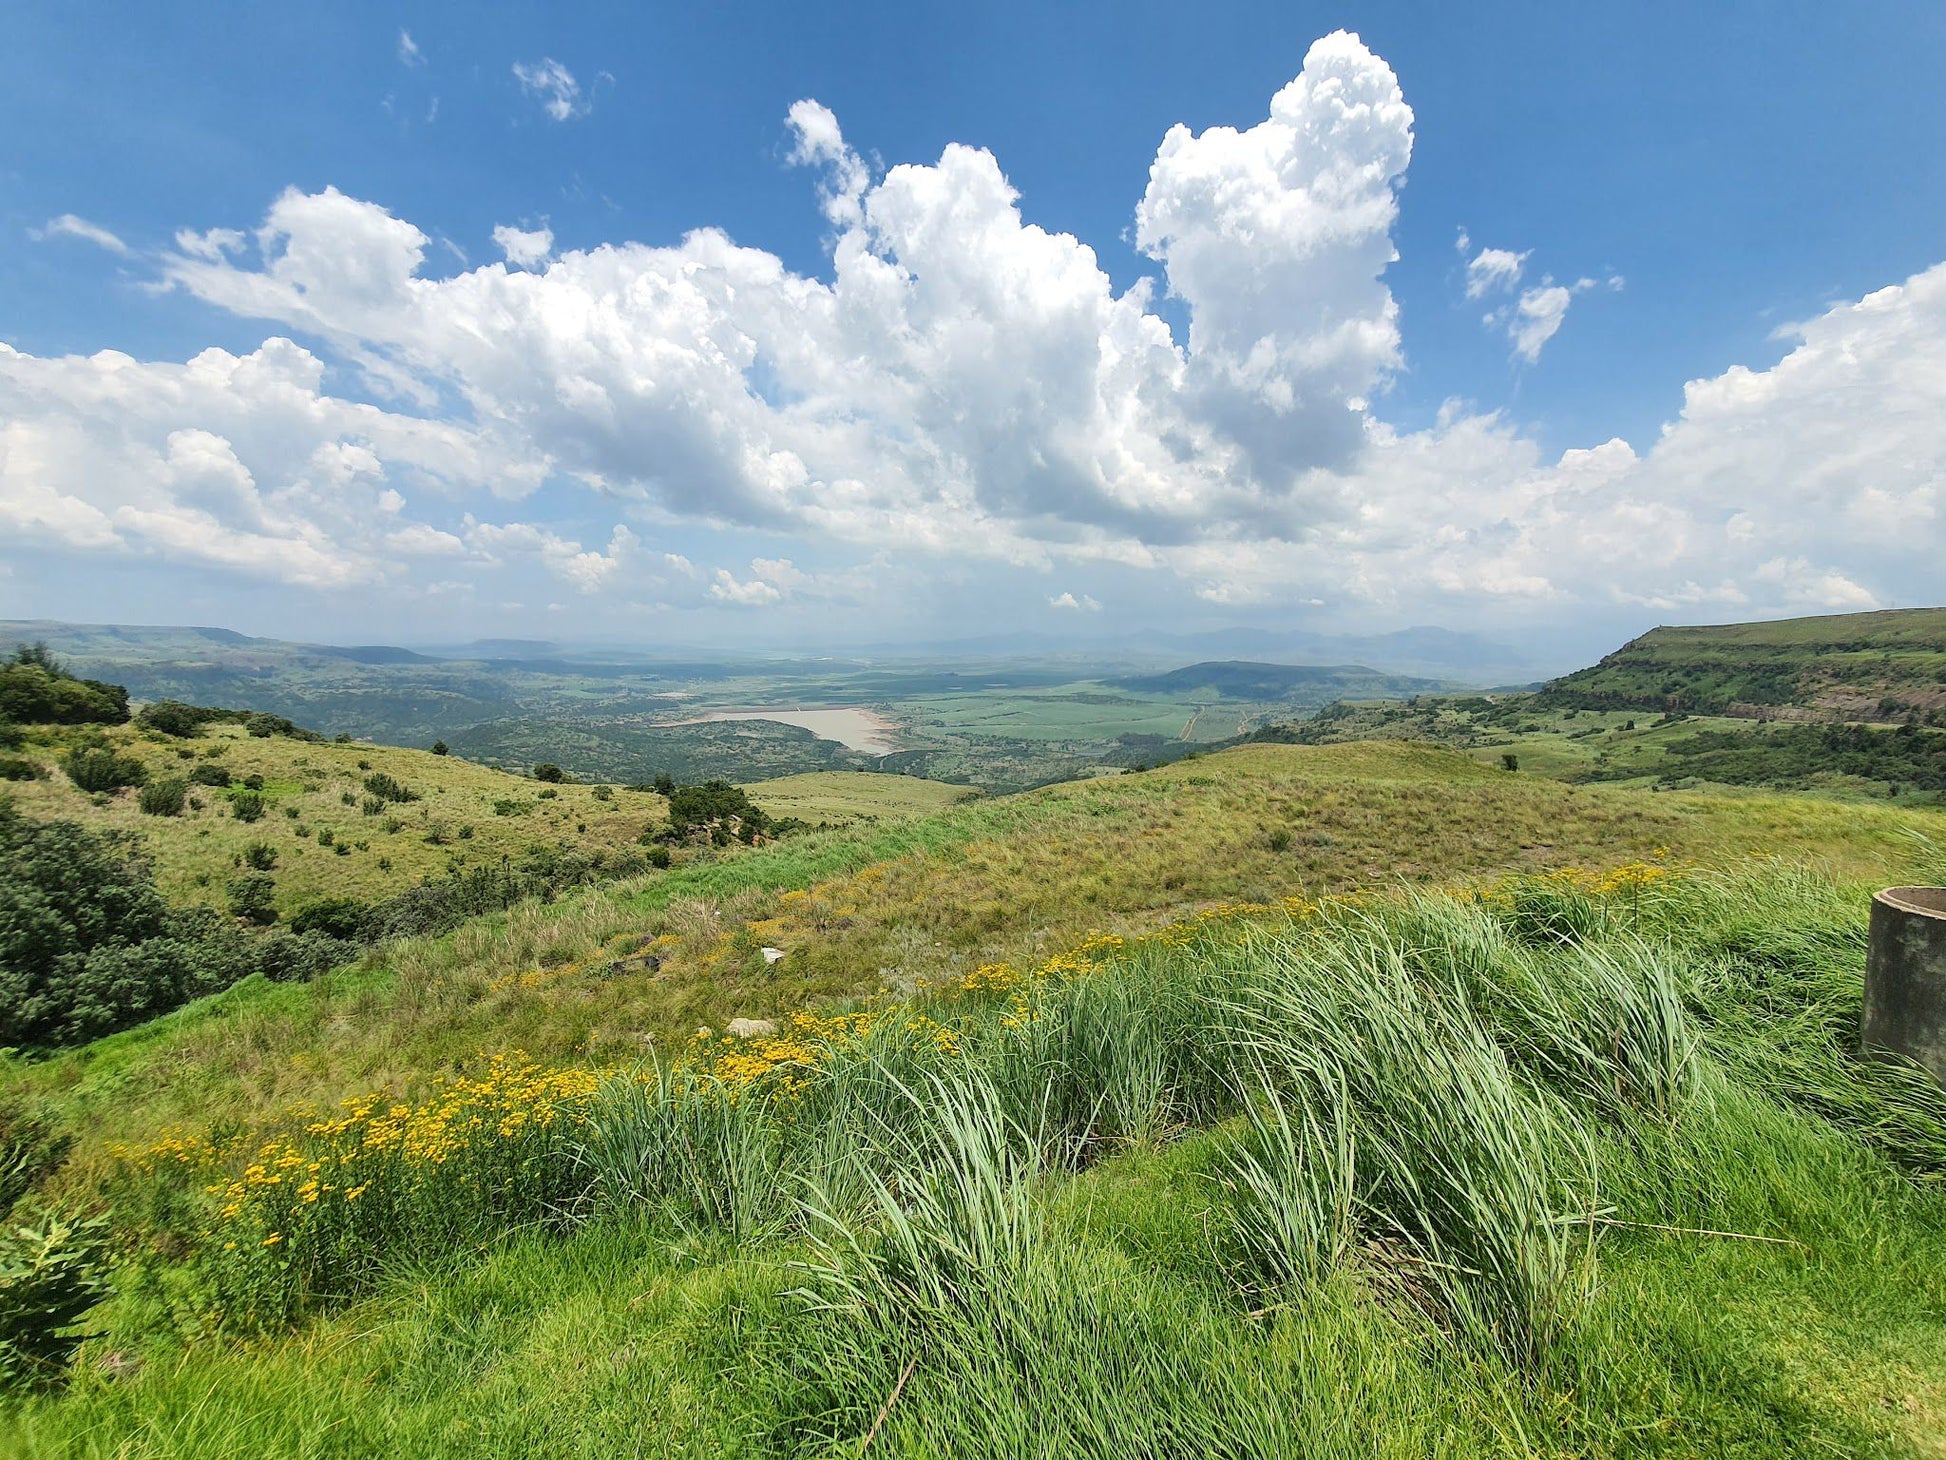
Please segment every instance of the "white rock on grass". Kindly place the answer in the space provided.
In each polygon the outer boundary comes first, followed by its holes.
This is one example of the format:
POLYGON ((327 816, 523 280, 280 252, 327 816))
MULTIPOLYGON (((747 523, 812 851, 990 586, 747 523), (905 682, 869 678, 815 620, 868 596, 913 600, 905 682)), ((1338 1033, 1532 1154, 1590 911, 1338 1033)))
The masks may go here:
POLYGON ((774 965, 786 956, 786 950, 768 946, 762 946, 761 951, 767 965, 774 965))
POLYGON ((774 1021, 767 1019, 736 1018, 729 1021, 726 1027, 727 1034, 732 1038, 739 1039, 774 1036, 778 1031, 778 1027, 774 1021))

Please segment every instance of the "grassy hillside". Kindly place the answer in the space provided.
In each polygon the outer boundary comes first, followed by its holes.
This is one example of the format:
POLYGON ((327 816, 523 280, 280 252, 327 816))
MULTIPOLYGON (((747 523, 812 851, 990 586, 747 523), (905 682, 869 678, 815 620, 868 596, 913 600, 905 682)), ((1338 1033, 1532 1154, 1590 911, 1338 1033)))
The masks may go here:
POLYGON ((1323 744, 1368 740, 1433 742, 1463 751, 1484 765, 1499 766, 1510 753, 1521 772, 1585 783, 1598 781, 1682 789, 1710 786, 1808 791, 1822 796, 1926 805, 1946 804, 1946 731, 1909 725, 1889 726, 1754 722, 1733 717, 1574 708, 1545 695, 1504 694, 1491 696, 1425 697, 1405 702, 1343 702, 1326 707, 1316 718, 1258 733, 1298 743, 1323 744))
MULTIPOLYGON (((71 1391, 0 1412, 11 1454, 52 1455, 1098 1455, 1927 1455, 1946 1428, 1946 1096, 1896 1070, 1851 1059, 1863 906, 1852 888, 1798 868, 1670 871, 1639 863, 1607 873, 1493 879, 1482 897, 1424 893, 1205 911, 1143 939, 1098 937, 1025 965, 982 967, 726 1050, 692 1038, 686 1063, 600 1074, 471 1062, 419 1107, 374 1104, 165 1144, 110 1182, 132 1225, 131 1277, 71 1391)), ((1375 787, 1482 789, 1454 757, 1299 750, 1221 758, 1203 768, 1247 795, 1286 774, 1312 791, 1376 772, 1375 787)), ((1842 848, 1834 869, 1944 873, 1889 814, 1842 848)), ((1030 837, 1124 788, 1099 786, 1014 828, 1030 837)), ((1797 803, 1741 806, 1751 825, 1803 814, 1797 803)), ((1573 792, 1529 785, 1544 816, 1573 792)), ((341 1005, 339 1040, 371 1037, 341 1005)), ((572 999, 570 977, 528 994, 572 999)), ((516 919, 496 941, 541 938, 516 919)), ((154 1088, 124 1066, 126 1097, 154 1088)))
POLYGON ((740 1017, 780 1017, 820 1000, 907 991, 999 962, 1029 967, 1097 933, 1135 935, 1205 908, 1396 886, 1476 882, 1515 872, 1647 862, 1731 866, 1772 854, 1816 864, 1845 880, 1885 877, 1911 857, 1915 829, 1946 842, 1946 815, 1800 798, 1659 794, 1509 776, 1458 754, 1420 746, 1249 747, 1150 772, 1053 787, 1020 797, 971 802, 932 816, 801 836, 478 922, 447 938, 386 945, 356 967, 301 986, 252 983, 126 1034, 11 1072, 19 1088, 51 1100, 82 1136, 82 1155, 212 1118, 253 1119, 300 1101, 321 1105, 366 1088, 410 1096, 494 1053, 517 1049, 546 1062, 598 1066, 684 1046, 694 1031, 740 1017), (615 959, 646 948, 660 966, 610 972, 615 959), (762 946, 786 949, 783 961, 767 964, 762 946))
POLYGON ((970 788, 906 776, 854 772, 806 773, 753 783, 744 788, 766 813, 777 819, 795 818, 812 825, 917 816, 932 813, 979 794, 970 788))
POLYGON ((1543 697, 1559 705, 1601 709, 1691 712, 1782 719, 1895 721, 1946 726, 1946 607, 1816 617, 1751 624, 1657 628, 1633 640, 1594 666, 1549 683, 1543 697))
POLYGON ((369 744, 311 743, 279 737, 252 738, 236 725, 218 725, 192 740, 177 742, 122 725, 88 733, 143 763, 152 778, 188 777, 199 768, 220 768, 232 778, 230 788, 193 785, 181 816, 144 815, 133 790, 97 797, 78 790, 58 768, 70 736, 42 731, 17 754, 43 767, 43 778, 6 783, 5 791, 30 815, 134 832, 143 837, 163 892, 174 902, 220 905, 247 847, 263 845, 273 854, 278 905, 285 914, 323 897, 379 898, 455 867, 492 864, 540 845, 620 850, 666 822, 665 803, 656 795, 582 785, 548 786, 450 756, 369 744), (264 814, 250 823, 234 816, 234 796, 249 776, 261 777, 264 814), (373 774, 389 775, 417 799, 374 806, 365 782, 373 774))

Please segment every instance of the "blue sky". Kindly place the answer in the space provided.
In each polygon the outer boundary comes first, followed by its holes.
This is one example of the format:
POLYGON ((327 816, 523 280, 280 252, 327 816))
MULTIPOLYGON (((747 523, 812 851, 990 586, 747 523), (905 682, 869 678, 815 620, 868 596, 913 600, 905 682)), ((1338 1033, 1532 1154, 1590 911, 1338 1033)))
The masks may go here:
POLYGON ((461 631, 776 643, 1004 628, 1092 634, 1191 623, 1383 629, 1414 623, 1603 639, 1650 623, 1902 604, 1942 596, 1941 260, 1946 258, 1946 11, 1935 5, 1037 6, 385 7, 19 7, 0 76, 0 443, 0 614, 220 623, 320 638, 446 639, 461 631), (1271 173, 1363 177, 1364 193, 1264 195, 1242 212, 1208 177, 1270 175, 1213 144, 1152 179, 1165 134, 1263 124, 1317 41, 1345 28, 1358 47, 1320 52, 1297 130, 1269 155, 1271 173), (109 349, 162 368, 215 348, 246 360, 272 337, 294 340, 330 424, 297 427, 235 380, 197 385, 60 366, 109 349), (590 310, 606 293, 715 263, 673 254, 693 229, 718 229, 742 248, 719 319, 590 310), (795 358, 796 324, 751 301, 767 268, 831 291, 832 334, 795 358), (834 259, 849 237, 916 291, 896 319, 862 323, 834 259), (1017 196, 1018 221, 1092 249, 1099 289, 1061 252, 995 233, 985 172, 941 161, 983 151, 1017 196), (1105 385, 1131 315, 1166 325, 1176 353, 1105 385), (503 298, 467 287, 406 307, 400 279, 455 281, 509 267, 534 277, 503 298), (1378 101, 1385 135, 1318 121, 1346 76, 1378 101), (749 343, 742 372, 671 366, 664 340, 749 343), (266 254, 255 236, 281 197, 343 198, 281 219, 266 254), (577 275, 574 260, 633 243, 637 262, 577 275), (829 146, 788 117, 807 98, 833 123, 829 146), (383 219, 424 239, 405 264, 385 249, 383 219), (451 428, 436 444, 384 445, 415 421, 451 428), (499 358, 475 345, 524 309, 499 358), (1012 426, 1023 371, 1043 396, 1012 426), (1047 314, 1068 331, 1012 347, 1047 314), (178 230, 244 235, 189 250, 178 230), (299 254, 326 273, 269 278, 299 254), (914 189, 876 192, 905 163, 914 189), (511 260, 495 228, 527 234, 511 260))

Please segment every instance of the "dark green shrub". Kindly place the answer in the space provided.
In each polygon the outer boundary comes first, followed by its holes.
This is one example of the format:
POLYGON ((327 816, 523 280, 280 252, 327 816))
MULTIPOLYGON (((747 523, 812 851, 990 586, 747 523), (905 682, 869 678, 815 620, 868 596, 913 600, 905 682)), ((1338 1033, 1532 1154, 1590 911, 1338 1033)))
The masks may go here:
POLYGON ((165 699, 146 706, 135 715, 135 723, 144 728, 177 738, 189 738, 199 735, 206 724, 224 717, 224 712, 211 708, 195 706, 165 699))
POLYGON ((533 766, 532 775, 535 780, 551 783, 562 783, 569 779, 568 775, 560 766, 550 763, 540 763, 533 766))
POLYGON ((558 789, 549 786, 537 791, 536 795, 537 799, 542 800, 557 799, 559 794, 558 789))
POLYGON ((372 910, 368 904, 355 898, 334 898, 311 904, 293 915, 289 922, 290 931, 299 934, 317 933, 340 941, 364 941, 372 910))
POLYGON ((267 872, 275 869, 278 861, 278 853, 270 843, 257 841, 248 845, 241 854, 242 864, 253 870, 267 872))
POLYGON ((23 781, 38 779, 44 774, 43 769, 37 762, 22 757, 0 756, 0 780, 23 781))
POLYGON ((25 724, 121 724, 129 720, 128 697, 125 687, 74 677, 41 645, 19 645, 8 660, 0 661, 0 720, 25 724))
POLYGON ((63 767, 72 782, 81 790, 92 793, 109 793, 122 788, 141 785, 147 778, 146 769, 138 759, 120 755, 105 746, 74 750, 65 757, 63 767))
POLYGON ((672 775, 667 772, 660 772, 655 775, 652 782, 653 789, 666 797, 673 796, 676 790, 676 784, 672 775))
POLYGON ((59 1377, 85 1336, 74 1331, 81 1316, 107 1294, 107 1220, 104 1216, 83 1220, 49 1215, 35 1223, 0 1231, 0 1383, 15 1386, 49 1383, 59 1377))
POLYGON ((373 772, 364 778, 364 788, 367 793, 383 802, 408 803, 420 799, 418 795, 391 776, 383 772, 373 772))
POLYGON ((436 740, 431 747, 431 754, 438 756, 445 756, 449 754, 449 748, 444 740, 436 740))
POLYGON ((264 777, 257 773, 251 773, 244 776, 241 783, 244 788, 253 791, 261 791, 264 786, 264 777))
POLYGON ((232 815, 238 822, 253 823, 261 819, 268 803, 259 791, 245 789, 234 792, 230 798, 232 815))
POLYGON ((139 810, 144 814, 165 817, 181 816, 187 795, 188 783, 184 778, 170 777, 150 782, 141 788, 138 799, 139 810))
POLYGON ((1503 752, 1500 759, 1502 770, 1509 772, 1518 772, 1519 762, 1516 752, 1503 752))
POLYGON ((190 774, 190 780, 195 784, 219 788, 227 788, 231 783, 232 778, 229 771, 224 767, 206 764, 195 767, 190 774))
POLYGON ((21 749, 25 743, 25 734, 21 727, 5 719, 0 719, 0 750, 12 751, 21 749))
POLYGON ((368 817, 375 817, 384 812, 387 802, 377 796, 368 796, 363 799, 360 807, 362 814, 368 817))
POLYGON ((309 742, 321 742, 323 737, 314 732, 299 727, 286 718, 263 712, 250 713, 244 721, 246 733, 253 738, 268 738, 274 736, 303 740, 309 742))
POLYGON ((229 908, 232 915, 243 921, 261 925, 269 925, 277 920, 274 879, 261 873, 251 872, 228 880, 226 886, 229 908))
POLYGON ((328 827, 319 829, 316 840, 321 847, 331 847, 335 841, 335 833, 328 827))
POLYGON ((611 787, 605 784, 594 786, 592 793, 595 800, 606 802, 611 801, 613 797, 613 791, 611 787))
POLYGON ((656 845, 649 847, 647 853, 647 859, 650 865, 658 869, 666 869, 671 865, 672 857, 670 850, 665 846, 656 845))

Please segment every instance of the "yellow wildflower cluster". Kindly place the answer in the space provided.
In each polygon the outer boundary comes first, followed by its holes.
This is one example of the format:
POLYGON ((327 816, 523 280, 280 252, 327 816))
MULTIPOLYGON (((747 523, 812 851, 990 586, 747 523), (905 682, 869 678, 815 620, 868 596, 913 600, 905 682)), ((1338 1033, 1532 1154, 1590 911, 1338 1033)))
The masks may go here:
POLYGON ((584 963, 574 961, 551 967, 543 967, 504 975, 488 983, 488 991, 492 993, 514 988, 533 990, 549 987, 575 977, 584 970, 584 963))
POLYGON ((789 1095, 801 1093, 813 1074, 870 1034, 884 1018, 904 1013, 903 1029, 928 1039, 942 1054, 955 1055, 961 1051, 958 1032, 923 1015, 894 1009, 827 1015, 802 1012, 792 1015, 781 1033, 729 1043, 715 1042, 712 1032, 700 1029, 694 1039, 704 1057, 707 1071, 735 1091, 760 1087, 789 1095))
POLYGON ((581 1120, 601 1077, 595 1070, 542 1067, 519 1055, 495 1056, 484 1075, 452 1079, 432 1098, 417 1105, 386 1102, 376 1093, 344 1101, 336 1115, 324 1118, 295 1117, 290 1128, 263 1141, 239 1174, 205 1187, 219 1202, 219 1216, 228 1221, 252 1209, 308 1207, 332 1197, 348 1202, 359 1200, 378 1173, 397 1160, 421 1168, 436 1168, 477 1147, 552 1127, 559 1120, 581 1120))

